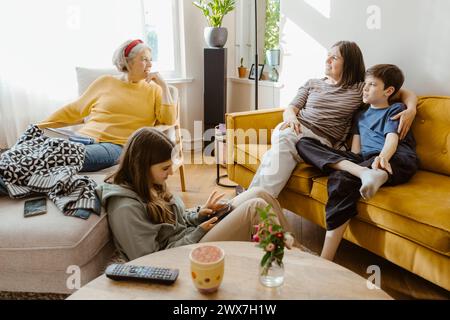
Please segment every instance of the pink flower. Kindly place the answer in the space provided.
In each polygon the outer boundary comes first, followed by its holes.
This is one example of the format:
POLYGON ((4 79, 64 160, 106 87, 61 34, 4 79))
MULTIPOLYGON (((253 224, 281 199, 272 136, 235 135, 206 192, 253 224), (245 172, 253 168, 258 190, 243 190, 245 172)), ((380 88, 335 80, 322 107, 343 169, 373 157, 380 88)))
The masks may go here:
POLYGON ((273 243, 269 243, 266 247, 265 249, 267 252, 271 252, 275 249, 275 245, 273 243))
POLYGON ((283 233, 282 232, 278 232, 277 234, 276 232, 276 237, 280 239, 284 238, 283 237, 283 233))
POLYGON ((271 234, 272 232, 272 225, 270 225, 268 229, 271 234))
POLYGON ((260 226, 258 225, 254 225, 255 229, 256 234, 259 230, 260 226))
POLYGON ((260 240, 259 236, 255 234, 253 237, 253 241, 257 242, 261 241, 260 240))

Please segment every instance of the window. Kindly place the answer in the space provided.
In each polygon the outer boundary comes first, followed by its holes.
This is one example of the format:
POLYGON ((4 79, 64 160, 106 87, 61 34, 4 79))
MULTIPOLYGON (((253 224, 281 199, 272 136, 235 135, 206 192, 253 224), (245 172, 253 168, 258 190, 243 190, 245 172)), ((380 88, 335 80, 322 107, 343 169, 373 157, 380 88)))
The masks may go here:
POLYGON ((240 64, 240 59, 243 58, 243 63, 248 69, 254 61, 254 1, 242 0, 237 0, 236 5, 236 52, 235 63, 238 67, 240 64))
POLYGON ((143 39, 152 49, 153 66, 152 70, 161 72, 166 78, 175 78, 181 76, 180 38, 179 37, 180 32, 179 25, 179 15, 178 0, 163 1, 159 0, 142 0, 144 19, 144 32, 143 39))
MULTIPOLYGON (((236 65, 240 65, 240 58, 244 57, 244 64, 249 68, 254 61, 255 49, 255 10, 254 1, 242 0, 237 0, 236 5, 236 65)), ((263 1, 257 1, 258 19, 258 47, 259 63, 265 63, 265 50, 272 49, 279 47, 279 41, 280 31, 279 27, 280 15, 280 4, 281 0, 267 0, 263 1)))
POLYGON ((266 0, 265 25, 265 32, 264 47, 265 51, 279 48, 279 40, 280 32, 279 28, 280 16, 280 0, 266 0))

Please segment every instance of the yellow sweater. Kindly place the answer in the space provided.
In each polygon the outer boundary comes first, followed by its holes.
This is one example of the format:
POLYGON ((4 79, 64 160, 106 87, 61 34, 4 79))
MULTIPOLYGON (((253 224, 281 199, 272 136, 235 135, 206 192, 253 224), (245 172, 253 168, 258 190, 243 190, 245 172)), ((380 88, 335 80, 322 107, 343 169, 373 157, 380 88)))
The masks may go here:
POLYGON ((85 123, 78 133, 82 135, 92 137, 98 142, 107 142, 124 145, 131 134, 138 129, 147 126, 153 126, 157 124, 173 124, 176 119, 176 109, 174 105, 161 104, 162 90, 158 85, 141 81, 137 83, 131 83, 125 82, 111 76, 103 76, 94 81, 78 100, 65 106, 58 110, 38 125, 41 128, 56 128, 78 123, 88 116, 85 123))

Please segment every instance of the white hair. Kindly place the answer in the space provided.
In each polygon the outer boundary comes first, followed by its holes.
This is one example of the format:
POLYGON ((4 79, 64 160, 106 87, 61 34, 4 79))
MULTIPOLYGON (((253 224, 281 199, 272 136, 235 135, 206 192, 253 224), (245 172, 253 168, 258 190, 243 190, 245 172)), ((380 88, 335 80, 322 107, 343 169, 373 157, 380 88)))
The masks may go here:
POLYGON ((125 72, 126 74, 129 70, 129 64, 142 50, 147 49, 151 52, 151 48, 144 43, 138 43, 129 53, 127 58, 124 52, 127 47, 133 40, 128 40, 120 45, 116 50, 113 55, 112 62, 120 72, 125 72))

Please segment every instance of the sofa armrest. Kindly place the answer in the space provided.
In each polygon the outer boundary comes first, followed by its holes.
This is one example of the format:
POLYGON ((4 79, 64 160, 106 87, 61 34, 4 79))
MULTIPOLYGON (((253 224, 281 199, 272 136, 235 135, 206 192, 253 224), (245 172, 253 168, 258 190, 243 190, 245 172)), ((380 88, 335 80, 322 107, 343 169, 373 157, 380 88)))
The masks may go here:
POLYGON ((270 144, 270 138, 272 131, 283 119, 283 108, 274 108, 270 109, 261 110, 229 113, 226 114, 227 128, 227 141, 232 141, 236 143, 237 138, 241 138, 240 133, 246 135, 246 143, 261 143, 270 144), (254 133, 256 137, 256 140, 251 139, 254 133))
POLYGON ((272 130, 283 120, 283 108, 272 108, 270 109, 266 109, 254 111, 240 112, 226 114, 227 142, 227 163, 231 165, 234 163, 234 148, 235 144, 270 144, 272 130))

